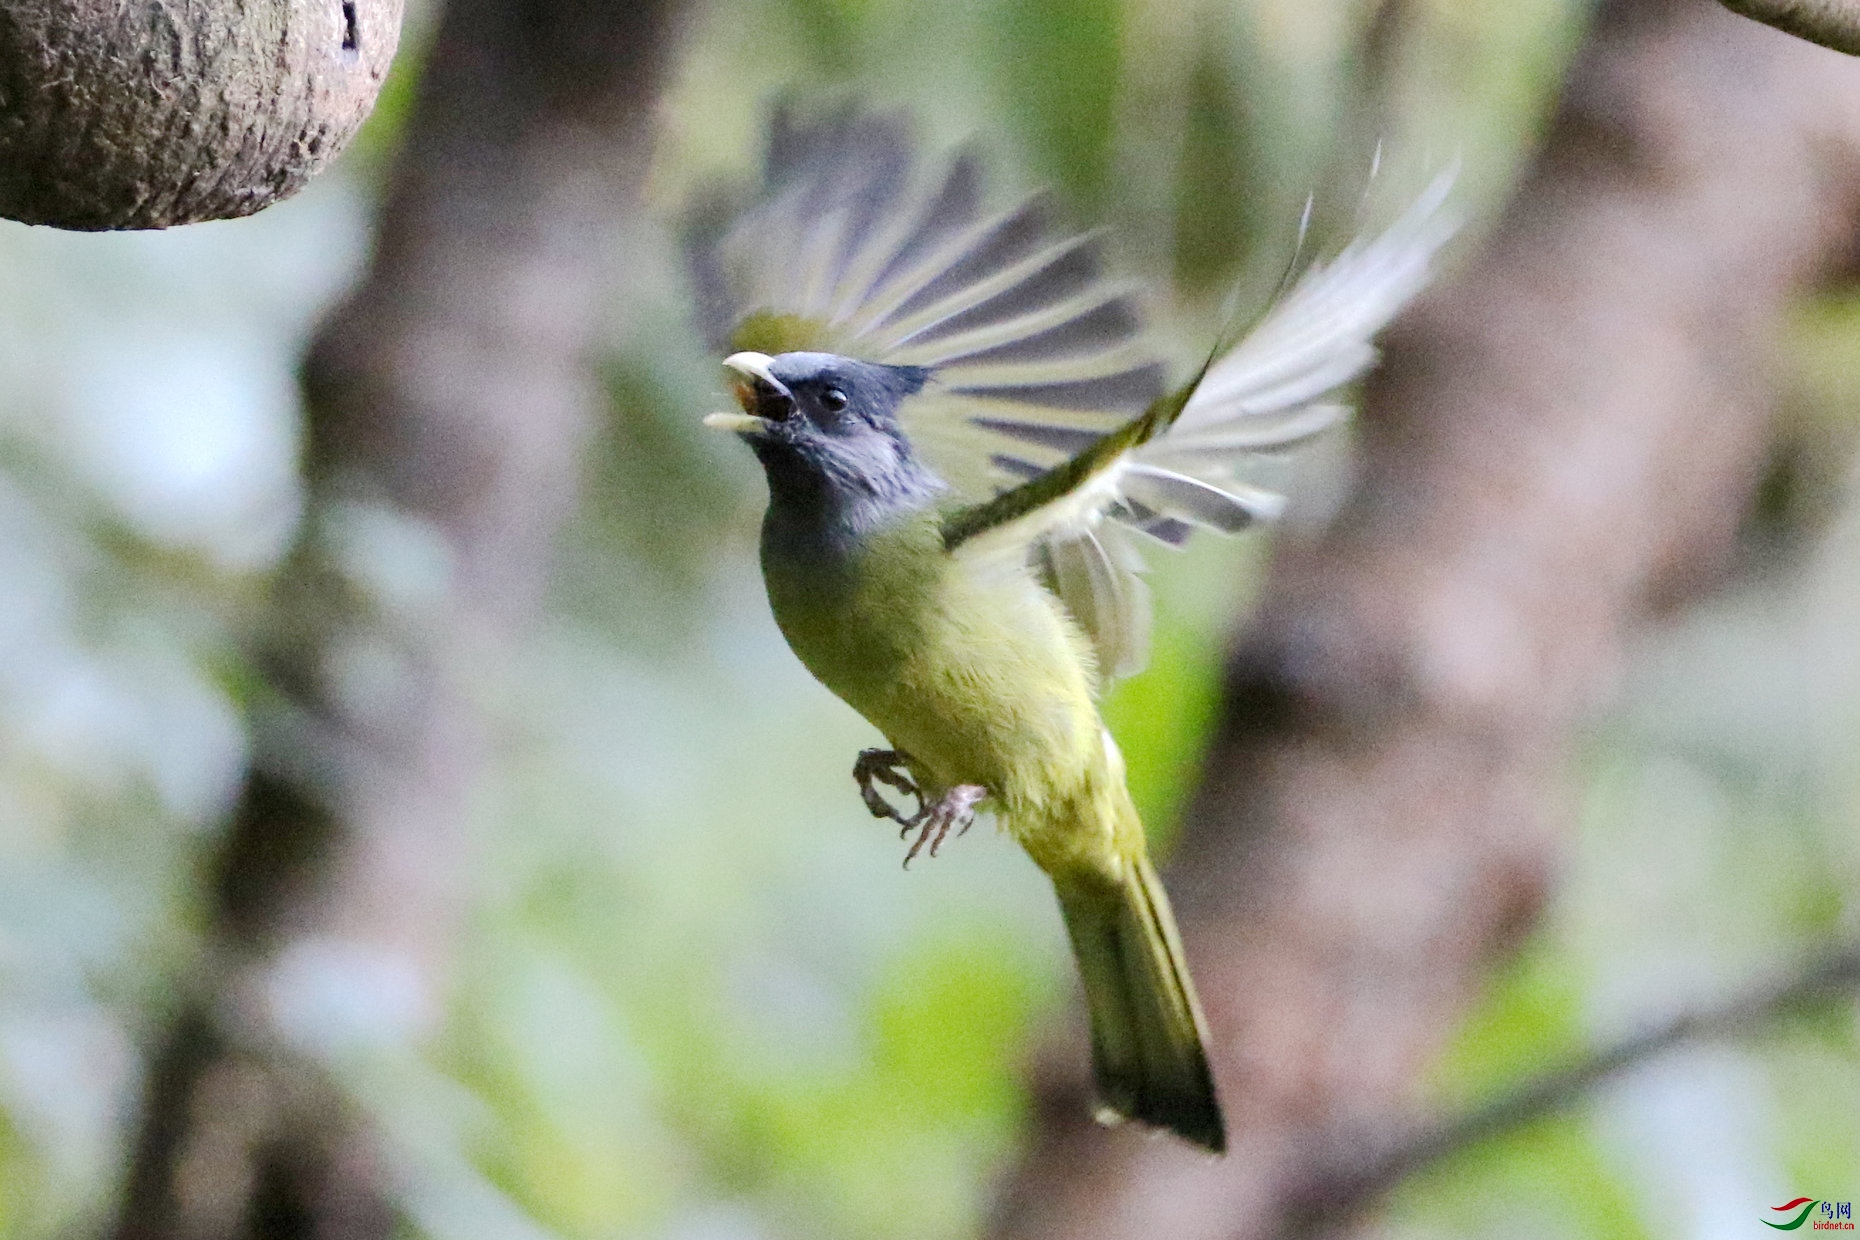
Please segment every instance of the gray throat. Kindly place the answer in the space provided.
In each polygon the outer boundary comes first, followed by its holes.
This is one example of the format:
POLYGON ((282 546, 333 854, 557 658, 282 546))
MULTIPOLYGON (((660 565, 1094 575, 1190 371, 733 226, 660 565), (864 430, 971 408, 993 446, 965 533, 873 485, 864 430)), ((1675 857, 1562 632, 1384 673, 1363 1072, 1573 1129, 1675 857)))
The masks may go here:
POLYGON ((798 451, 789 445, 756 445, 768 479, 770 501, 764 524, 764 550, 789 555, 838 557, 857 549, 871 533, 931 507, 947 489, 943 482, 911 458, 885 460, 884 467, 865 472, 849 467, 855 464, 838 456, 798 451))

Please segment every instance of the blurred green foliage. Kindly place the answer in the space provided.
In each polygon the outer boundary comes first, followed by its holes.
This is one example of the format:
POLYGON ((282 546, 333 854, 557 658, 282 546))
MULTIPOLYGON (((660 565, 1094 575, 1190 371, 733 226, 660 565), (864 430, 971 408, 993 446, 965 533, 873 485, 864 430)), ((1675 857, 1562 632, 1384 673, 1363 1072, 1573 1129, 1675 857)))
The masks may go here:
MULTIPOLYGON (((971 1235, 1024 1116, 1018 1070, 1043 1030, 1073 1018, 1062 932, 1044 884, 1012 846, 980 830, 906 875, 897 841, 852 796, 850 756, 873 737, 795 665, 766 616, 752 554, 762 492, 752 463, 696 424, 725 394, 690 325, 675 237, 678 213, 697 189, 751 166, 773 92, 847 91, 911 108, 939 140, 979 133, 1004 191, 1053 181, 1082 222, 1109 223, 1127 269, 1153 283, 1170 348, 1191 357, 1279 279, 1305 195, 1316 192, 1320 251, 1456 156, 1474 221, 1485 218, 1527 156, 1584 15, 1570 0, 1418 0, 1372 56, 1366 5, 1142 0, 915 5, 899 0, 742 0, 693 9, 677 72, 605 368, 613 415, 590 456, 583 516, 563 537, 550 609, 536 635, 480 688, 503 742, 477 802, 472 920, 459 946, 453 1011, 438 1044, 335 1056, 404 1161, 410 1234, 434 1238, 939 1239, 971 1235), (1378 139, 1384 173, 1363 189, 1378 139)), ((136 1088, 137 1050, 159 1026, 199 929, 199 882, 243 762, 241 642, 302 505, 292 373, 310 324, 361 262, 368 208, 412 96, 428 14, 418 12, 406 55, 357 154, 296 201, 249 220, 166 236, 90 238, 0 227, 0 1234, 0 1240, 75 1235, 108 1210, 136 1088)), ((1806 309, 1789 358, 1791 417, 1812 450, 1777 510, 1796 544, 1753 543, 1752 567, 1726 595, 1634 654, 1621 706, 1584 746, 1583 832, 1551 916, 1430 1078, 1440 1101, 1465 1106, 1833 931, 1857 931, 1860 539, 1844 461, 1860 371, 1860 305, 1831 300, 1806 309)), ((1585 1107, 1467 1152, 1402 1189, 1389 1222, 1398 1236, 1715 1234, 1792 1195, 1838 1196, 1860 1184, 1860 1088, 1851 1008, 1608 1090, 1585 1107)), ((1151 832, 1169 836, 1213 712, 1222 647, 1255 588, 1265 540, 1193 548, 1158 565, 1156 661, 1107 704, 1151 832)))

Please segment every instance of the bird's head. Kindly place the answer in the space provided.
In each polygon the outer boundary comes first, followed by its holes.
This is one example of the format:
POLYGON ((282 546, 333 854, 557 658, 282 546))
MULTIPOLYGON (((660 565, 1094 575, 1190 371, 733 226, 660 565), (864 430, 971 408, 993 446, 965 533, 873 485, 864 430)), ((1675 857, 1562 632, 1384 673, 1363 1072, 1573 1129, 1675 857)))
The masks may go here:
POLYGON ((710 414, 705 424, 738 433, 757 454, 777 494, 821 491, 850 498, 901 502, 934 491, 939 485, 917 459, 898 419, 900 403, 923 388, 929 373, 922 368, 871 363, 829 353, 795 352, 773 355, 741 351, 723 362, 735 375, 734 391, 742 412, 710 414))

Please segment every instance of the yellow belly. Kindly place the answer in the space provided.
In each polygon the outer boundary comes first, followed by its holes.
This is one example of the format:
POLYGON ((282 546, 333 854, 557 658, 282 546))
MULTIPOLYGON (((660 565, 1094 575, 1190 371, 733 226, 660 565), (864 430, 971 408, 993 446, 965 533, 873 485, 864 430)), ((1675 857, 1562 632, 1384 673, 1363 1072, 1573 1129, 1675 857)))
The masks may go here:
POLYGON ((787 562, 764 555, 772 608, 791 646, 813 674, 911 756, 915 772, 932 793, 957 784, 981 785, 1006 826, 1049 871, 1071 854, 1107 853, 1115 823, 1130 819, 1118 761, 1107 746, 1093 698, 1089 646, 1058 601, 1020 565, 974 565, 945 554, 934 527, 911 525, 873 538, 845 563, 787 562))

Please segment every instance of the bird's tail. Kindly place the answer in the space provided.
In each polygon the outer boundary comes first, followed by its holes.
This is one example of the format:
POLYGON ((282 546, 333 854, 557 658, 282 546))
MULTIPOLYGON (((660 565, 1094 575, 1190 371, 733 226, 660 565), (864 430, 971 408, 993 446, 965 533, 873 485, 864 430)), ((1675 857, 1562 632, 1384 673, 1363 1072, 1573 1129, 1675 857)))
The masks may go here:
POLYGON ((1057 884, 1061 908, 1080 968, 1090 1016, 1092 1055, 1101 1119, 1131 1118, 1168 1129, 1218 1154, 1226 1148, 1225 1130, 1205 1051, 1206 1025, 1189 975, 1168 899, 1149 860, 1139 853, 1125 868, 1122 883, 1070 880, 1057 884))

